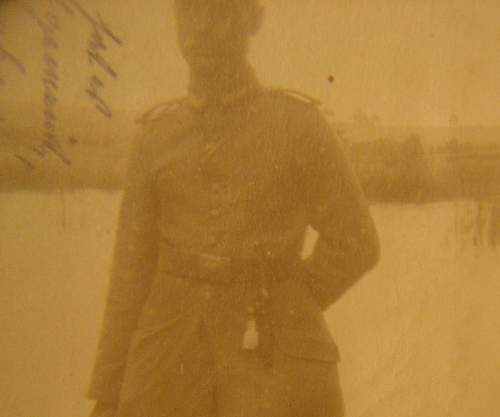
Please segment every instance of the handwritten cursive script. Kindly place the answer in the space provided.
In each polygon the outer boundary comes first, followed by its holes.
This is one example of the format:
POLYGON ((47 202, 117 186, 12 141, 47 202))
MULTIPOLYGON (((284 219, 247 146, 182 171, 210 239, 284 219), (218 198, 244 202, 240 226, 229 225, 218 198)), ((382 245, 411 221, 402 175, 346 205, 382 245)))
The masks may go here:
MULTIPOLYGON (((1 46, 0 47, 0 62, 7 62, 14 66, 18 71, 19 72, 23 74, 26 73, 26 69, 23 63, 15 56, 6 49, 1 46)), ((0 84, 3 84, 4 80, 2 75, 0 72, 0 84)))
MULTIPOLYGON (((44 118, 43 129, 43 139, 41 143, 32 147, 31 150, 40 157, 45 157, 48 152, 51 152, 63 162, 68 165, 71 163, 64 150, 56 134, 56 125, 57 119, 56 115, 57 93, 59 85, 59 63, 57 59, 57 52, 59 48, 58 38, 57 37, 60 31, 60 25, 58 16, 50 10, 42 17, 36 14, 34 10, 30 8, 28 12, 38 25, 42 32, 43 60, 44 66, 42 79, 43 99, 43 114, 44 118)), ((18 155, 18 159, 26 161, 26 158, 20 158, 18 155)))
MULTIPOLYGON (((19 58, 18 59, 15 55, 0 44, 0 63, 6 62, 15 68, 18 72, 22 74, 26 73, 26 69, 24 65, 19 58)), ((0 72, 0 85, 4 84, 3 74, 0 72)), ((3 33, 3 28, 4 27, 0 26, 0 35, 4 34, 3 33)), ((0 70, 1 71, 1 67, 0 70)))
POLYGON ((50 11, 46 13, 45 20, 36 19, 43 33, 43 61, 45 65, 44 74, 42 78, 44 111, 44 139, 40 150, 42 157, 47 150, 53 151, 64 163, 69 164, 69 160, 65 155, 55 133, 56 119, 55 107, 57 102, 57 92, 59 85, 59 64, 55 55, 59 47, 56 36, 60 30, 59 19, 55 14, 50 11))
MULTIPOLYGON (((48 10, 43 14, 36 14, 35 9, 24 4, 23 8, 34 20, 42 32, 43 64, 43 75, 41 80, 43 93, 43 138, 41 143, 28 148, 31 156, 16 155, 17 159, 24 163, 27 167, 33 168, 35 166, 30 160, 33 156, 43 158, 50 152, 67 165, 72 164, 56 134, 57 128, 57 108, 61 69, 58 57, 59 41, 64 39, 61 27, 61 12, 74 18, 78 16, 90 25, 90 33, 85 50, 89 64, 94 70, 88 79, 88 83, 85 92, 100 113, 109 119, 112 115, 111 108, 106 102, 103 96, 105 85, 103 75, 113 80, 119 76, 105 55, 108 50, 109 43, 119 46, 123 46, 123 41, 113 32, 98 13, 94 16, 90 13, 76 0, 52 0, 48 10)), ((0 61, 7 59, 22 72, 26 71, 24 65, 10 53, 0 47, 0 61)), ((73 144, 78 141, 71 137, 68 143, 73 144)))
MULTIPOLYGON (((91 31, 89 39, 87 43, 86 53, 90 64, 96 67, 108 77, 115 80, 118 76, 116 71, 109 62, 105 55, 108 48, 106 41, 110 41, 117 46, 122 46, 123 42, 110 28, 104 21, 98 12, 94 18, 86 9, 83 8, 77 0, 68 0, 64 7, 68 7, 69 2, 75 10, 79 12, 90 25, 91 31)), ((85 91, 87 95, 95 104, 97 110, 106 117, 110 118, 112 114, 110 107, 106 102, 102 95, 105 84, 103 78, 96 73, 89 77, 88 86, 85 91)), ((58 0, 59 4, 63 3, 63 0, 58 0)))

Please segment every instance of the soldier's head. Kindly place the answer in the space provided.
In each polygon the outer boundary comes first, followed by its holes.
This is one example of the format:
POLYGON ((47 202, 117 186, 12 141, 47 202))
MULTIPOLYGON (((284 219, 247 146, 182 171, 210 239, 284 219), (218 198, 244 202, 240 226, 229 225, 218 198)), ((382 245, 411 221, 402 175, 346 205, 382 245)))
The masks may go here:
POLYGON ((178 40, 181 53, 190 66, 195 69, 205 71, 215 70, 219 67, 229 65, 234 61, 239 61, 246 56, 249 40, 259 29, 262 17, 262 8, 258 0, 174 0, 174 10, 176 19, 178 40))

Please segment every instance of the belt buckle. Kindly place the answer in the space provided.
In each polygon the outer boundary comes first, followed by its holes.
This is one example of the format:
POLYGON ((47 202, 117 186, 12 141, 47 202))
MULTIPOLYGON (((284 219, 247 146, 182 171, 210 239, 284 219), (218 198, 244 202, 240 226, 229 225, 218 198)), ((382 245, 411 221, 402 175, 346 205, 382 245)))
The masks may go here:
POLYGON ((231 258, 212 254, 205 253, 201 253, 198 258, 199 262, 200 274, 202 278, 207 278, 210 280, 220 281, 225 282, 229 282, 230 278, 228 273, 231 262, 231 258))

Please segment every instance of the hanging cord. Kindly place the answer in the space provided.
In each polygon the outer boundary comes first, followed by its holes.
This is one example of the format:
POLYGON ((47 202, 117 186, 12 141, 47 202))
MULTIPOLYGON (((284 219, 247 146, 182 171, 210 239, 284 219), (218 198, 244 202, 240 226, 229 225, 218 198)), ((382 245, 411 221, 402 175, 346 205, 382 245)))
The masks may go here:
POLYGON ((260 335, 259 352, 263 361, 266 366, 271 367, 273 359, 275 339, 273 318, 271 313, 272 275, 272 270, 269 264, 265 249, 263 244, 260 243, 256 245, 256 252, 259 260, 257 268, 258 280, 258 291, 255 309, 255 313, 257 329, 260 335))

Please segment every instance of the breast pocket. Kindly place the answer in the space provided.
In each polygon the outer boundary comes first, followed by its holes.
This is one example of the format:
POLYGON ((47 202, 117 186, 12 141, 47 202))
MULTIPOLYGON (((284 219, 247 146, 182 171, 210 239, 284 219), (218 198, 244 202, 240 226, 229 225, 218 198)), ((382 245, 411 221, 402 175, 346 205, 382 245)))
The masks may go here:
POLYGON ((314 360, 326 362, 337 362, 341 359, 337 346, 331 338, 316 335, 312 335, 307 333, 291 329, 282 329, 276 332, 276 349, 289 356, 309 360, 314 360))

